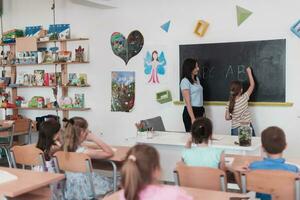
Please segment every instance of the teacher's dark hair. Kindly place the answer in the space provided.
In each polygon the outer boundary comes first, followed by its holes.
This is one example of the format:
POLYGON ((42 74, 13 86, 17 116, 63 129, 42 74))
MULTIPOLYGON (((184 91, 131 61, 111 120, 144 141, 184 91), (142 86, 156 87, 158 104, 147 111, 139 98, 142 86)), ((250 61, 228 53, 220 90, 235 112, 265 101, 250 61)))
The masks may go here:
POLYGON ((195 144, 208 143, 212 136, 212 129, 213 129, 211 120, 207 118, 203 117, 199 118, 197 118, 192 125, 191 129, 192 139, 195 144))
POLYGON ((192 58, 189 58, 185 59, 183 63, 182 68, 181 81, 183 78, 187 78, 190 82, 190 83, 194 84, 194 81, 195 79, 196 81, 196 77, 197 76, 193 77, 192 76, 192 72, 195 68, 196 66, 197 60, 196 60, 192 58), (194 78, 194 80, 192 79, 194 78))

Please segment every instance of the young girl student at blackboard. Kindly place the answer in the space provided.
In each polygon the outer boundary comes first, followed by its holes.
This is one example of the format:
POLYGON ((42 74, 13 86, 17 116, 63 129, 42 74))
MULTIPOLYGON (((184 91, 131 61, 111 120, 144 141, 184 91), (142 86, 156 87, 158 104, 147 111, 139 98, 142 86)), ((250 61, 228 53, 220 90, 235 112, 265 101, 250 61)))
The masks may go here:
POLYGON ((243 89, 242 84, 240 81, 232 81, 230 87, 230 92, 229 101, 226 107, 225 118, 227 120, 231 120, 232 123, 231 128, 231 135, 238 135, 238 129, 244 122, 249 123, 252 128, 253 132, 252 133, 254 137, 255 135, 254 130, 251 123, 251 116, 250 112, 248 108, 248 101, 253 91, 255 86, 255 82, 253 77, 251 68, 249 66, 246 70, 250 84, 246 92, 243 93, 243 89))

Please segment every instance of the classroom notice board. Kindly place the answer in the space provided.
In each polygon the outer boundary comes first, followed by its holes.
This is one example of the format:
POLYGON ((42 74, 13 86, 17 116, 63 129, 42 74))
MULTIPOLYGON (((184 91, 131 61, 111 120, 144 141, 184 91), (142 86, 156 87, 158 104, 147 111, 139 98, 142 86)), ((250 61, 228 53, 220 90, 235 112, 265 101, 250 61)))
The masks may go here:
POLYGON ((256 84, 254 92, 251 96, 250 101, 255 102, 285 102, 286 100, 285 88, 286 64, 286 39, 278 39, 276 40, 252 41, 241 42, 217 43, 182 45, 179 46, 180 54, 180 73, 181 75, 183 61, 187 58, 193 58, 197 59, 200 65, 200 69, 199 78, 203 87, 204 101, 228 101, 230 82, 234 80, 242 81, 244 90, 248 89, 249 83, 246 72, 246 67, 251 65, 253 72, 256 84))

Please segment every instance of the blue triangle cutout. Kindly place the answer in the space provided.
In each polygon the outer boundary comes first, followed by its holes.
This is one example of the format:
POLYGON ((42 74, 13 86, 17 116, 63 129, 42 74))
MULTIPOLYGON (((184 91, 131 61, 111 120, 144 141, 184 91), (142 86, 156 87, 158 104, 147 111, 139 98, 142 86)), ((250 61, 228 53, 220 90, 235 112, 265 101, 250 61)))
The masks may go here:
POLYGON ((168 32, 170 26, 170 22, 172 21, 169 21, 164 24, 160 26, 165 32, 168 32))

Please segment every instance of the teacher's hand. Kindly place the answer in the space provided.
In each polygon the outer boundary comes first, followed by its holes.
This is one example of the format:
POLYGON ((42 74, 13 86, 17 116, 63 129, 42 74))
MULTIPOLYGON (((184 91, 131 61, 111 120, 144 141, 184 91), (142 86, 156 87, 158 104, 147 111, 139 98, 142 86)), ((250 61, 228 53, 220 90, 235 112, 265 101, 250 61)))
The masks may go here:
POLYGON ((195 118, 191 118, 191 124, 193 124, 195 120, 195 118))

